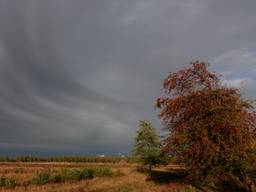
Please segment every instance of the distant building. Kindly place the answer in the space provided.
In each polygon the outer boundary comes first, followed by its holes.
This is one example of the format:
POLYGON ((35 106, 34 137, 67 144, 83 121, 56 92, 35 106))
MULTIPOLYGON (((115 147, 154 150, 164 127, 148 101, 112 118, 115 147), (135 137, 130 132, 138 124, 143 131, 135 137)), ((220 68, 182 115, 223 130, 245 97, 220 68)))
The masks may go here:
POLYGON ((121 153, 118 153, 118 157, 119 156, 122 158, 126 157, 121 153))

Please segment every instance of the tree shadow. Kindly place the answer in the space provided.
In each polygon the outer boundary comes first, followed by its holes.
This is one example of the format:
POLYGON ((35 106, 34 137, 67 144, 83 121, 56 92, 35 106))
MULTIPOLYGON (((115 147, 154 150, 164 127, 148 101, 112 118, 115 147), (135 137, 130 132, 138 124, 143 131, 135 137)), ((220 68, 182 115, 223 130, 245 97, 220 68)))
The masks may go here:
POLYGON ((184 170, 180 169, 174 169, 176 170, 171 169, 170 171, 152 170, 149 174, 149 175, 146 180, 148 181, 152 181, 159 184, 176 183, 186 183, 186 176, 184 172, 184 170))
POLYGON ((196 183, 192 182, 188 180, 184 171, 184 169, 170 169, 169 171, 153 170, 151 172, 147 178, 146 181, 150 181, 154 182, 158 184, 165 184, 169 185, 176 186, 176 187, 186 185, 190 185, 197 189, 199 191, 206 192, 201 186, 196 183))

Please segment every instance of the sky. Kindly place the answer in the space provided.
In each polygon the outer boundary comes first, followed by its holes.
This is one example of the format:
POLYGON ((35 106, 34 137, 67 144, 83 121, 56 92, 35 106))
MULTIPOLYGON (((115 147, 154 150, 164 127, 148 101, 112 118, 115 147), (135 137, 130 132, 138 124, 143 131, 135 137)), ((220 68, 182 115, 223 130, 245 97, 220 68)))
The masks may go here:
POLYGON ((150 120, 160 134, 162 126, 161 121, 157 117, 157 112, 154 107, 155 99, 163 94, 162 89, 162 81, 169 74, 189 65, 191 61, 198 60, 205 61, 211 64, 210 69, 222 74, 224 84, 240 88, 245 98, 256 98, 256 0, 250 0, 143 0, 4 0, 0 0, 0 151, 0 155, 35 155, 42 156, 75 155, 116 155, 120 153, 128 155, 131 151, 139 120, 143 119, 150 120))

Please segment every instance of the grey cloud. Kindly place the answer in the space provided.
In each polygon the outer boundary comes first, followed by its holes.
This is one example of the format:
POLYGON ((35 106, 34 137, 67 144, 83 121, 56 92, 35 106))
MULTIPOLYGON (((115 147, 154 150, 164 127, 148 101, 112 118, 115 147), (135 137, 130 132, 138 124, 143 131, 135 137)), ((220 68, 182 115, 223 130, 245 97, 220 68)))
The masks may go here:
MULTIPOLYGON (((20 154, 24 153, 43 154, 89 154, 104 153, 108 154, 129 153, 137 125, 139 119, 150 119, 160 132, 161 125, 154 107, 154 99, 161 94, 161 82, 169 71, 174 71, 184 66, 192 60, 199 59, 209 61, 213 64, 212 69, 228 74, 228 81, 237 78, 254 79, 252 70, 256 70, 254 58, 256 25, 255 1, 227 0, 219 2, 211 0, 194 0, 190 1, 180 0, 171 1, 165 0, 156 1, 150 0, 111 0, 107 1, 99 0, 58 0, 0 0, 0 119, 0 144, 1 154, 20 154)), ((250 82, 250 89, 245 93, 253 97, 256 93, 254 84, 250 82)))

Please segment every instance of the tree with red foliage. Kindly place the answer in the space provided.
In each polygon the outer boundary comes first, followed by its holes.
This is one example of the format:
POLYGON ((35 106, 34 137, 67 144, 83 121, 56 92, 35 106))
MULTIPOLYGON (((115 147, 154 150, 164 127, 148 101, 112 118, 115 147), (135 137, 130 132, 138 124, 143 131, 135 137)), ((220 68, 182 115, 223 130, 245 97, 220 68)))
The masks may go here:
POLYGON ((192 63, 191 68, 185 68, 175 73, 170 73, 163 83, 164 92, 164 96, 157 98, 156 107, 160 109, 159 116, 168 131, 167 137, 163 140, 163 151, 173 155, 185 167, 188 178, 196 182, 202 186, 207 186, 211 189, 217 189, 220 184, 223 187, 223 182, 230 181, 237 184, 237 190, 248 191, 252 191, 253 185, 253 180, 249 173, 251 168, 250 163, 255 152, 255 135, 256 115, 253 104, 249 101, 242 99, 239 90, 235 88, 229 88, 221 85, 219 74, 208 71, 209 64, 197 61, 192 63))

